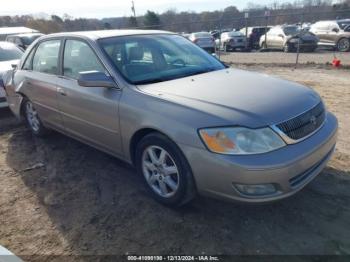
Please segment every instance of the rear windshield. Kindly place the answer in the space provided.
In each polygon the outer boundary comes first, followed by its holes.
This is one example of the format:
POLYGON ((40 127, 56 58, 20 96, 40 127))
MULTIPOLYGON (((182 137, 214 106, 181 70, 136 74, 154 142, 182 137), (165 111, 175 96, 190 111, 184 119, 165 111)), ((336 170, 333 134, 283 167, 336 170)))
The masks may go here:
POLYGON ((339 27, 343 30, 350 26, 350 21, 339 21, 338 23, 339 27))
POLYGON ((288 27, 284 27, 283 30, 286 36, 287 35, 294 35, 298 33, 299 33, 299 27, 295 26, 292 26, 288 27))
POLYGON ((98 42, 109 58, 118 72, 120 72, 127 81, 134 84, 144 84, 160 82, 171 80, 218 70, 226 68, 220 61, 183 37, 178 35, 135 35, 133 36, 126 36, 101 39, 98 42))
POLYGON ((13 44, 11 43, 2 43, 4 44, 0 44, 0 62, 14 60, 20 59, 23 53, 22 51, 13 44))
POLYGON ((34 36, 29 36, 21 37, 22 43, 26 45, 30 45, 35 40, 41 36, 42 35, 32 35, 34 36))
POLYGON ((194 33, 194 36, 199 38, 208 37, 210 38, 211 36, 211 34, 204 32, 200 32, 202 33, 194 33))
POLYGON ((243 33, 242 33, 238 31, 233 31, 235 32, 230 32, 229 31, 228 36, 232 37, 243 36, 243 33))

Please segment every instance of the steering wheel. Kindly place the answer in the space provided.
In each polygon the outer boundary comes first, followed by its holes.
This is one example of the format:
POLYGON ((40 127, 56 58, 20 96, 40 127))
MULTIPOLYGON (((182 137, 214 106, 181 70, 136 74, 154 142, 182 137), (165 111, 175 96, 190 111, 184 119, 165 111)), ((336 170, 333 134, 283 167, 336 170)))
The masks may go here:
POLYGON ((184 60, 180 58, 176 59, 170 63, 172 64, 170 65, 181 64, 182 64, 182 67, 186 66, 186 64, 184 60))

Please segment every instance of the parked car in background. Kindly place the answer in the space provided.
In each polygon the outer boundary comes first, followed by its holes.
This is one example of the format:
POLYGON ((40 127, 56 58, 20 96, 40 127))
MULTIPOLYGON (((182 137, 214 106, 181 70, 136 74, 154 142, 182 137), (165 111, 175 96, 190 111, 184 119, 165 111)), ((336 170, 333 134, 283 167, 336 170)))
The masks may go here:
POLYGON ((187 39, 189 39, 190 35, 189 33, 183 33, 179 34, 181 35, 187 39))
POLYGON ((284 52, 288 52, 297 51, 298 44, 300 48, 300 51, 304 51, 313 52, 318 47, 318 43, 319 39, 314 34, 300 30, 300 27, 295 25, 289 25, 285 26, 276 26, 272 28, 268 31, 266 37, 265 41, 265 35, 261 36, 260 41, 260 47, 266 49, 270 49, 283 50, 284 52))
POLYGON ((0 27, 0 41, 5 41, 7 36, 12 35, 20 34, 33 33, 40 33, 37 30, 25 27, 0 27))
POLYGON ((221 48, 219 49, 227 52, 230 51, 234 51, 238 49, 245 49, 246 47, 246 38, 244 34, 243 34, 239 31, 233 31, 229 32, 226 32, 221 34, 221 39, 216 39, 215 41, 217 48, 221 48))
POLYGON ((228 29, 227 29, 224 29, 220 30, 216 30, 210 31, 210 33, 214 39, 214 40, 219 39, 221 34, 223 33, 233 31, 228 29))
POLYGON ((310 31, 320 38, 320 42, 319 40, 319 45, 324 46, 334 47, 337 51, 345 52, 350 51, 350 19, 346 19, 342 20, 326 21, 321 21, 316 23, 311 26, 310 31))
MULTIPOLYGON (((262 35, 265 35, 265 32, 268 32, 271 28, 271 26, 265 27, 260 26, 262 27, 255 26, 257 27, 248 27, 247 30, 247 35, 248 47, 251 49, 259 49, 260 47, 259 42, 262 35)), ((246 28, 243 28, 239 31, 243 34, 246 35, 246 28)))
POLYGON ((10 108, 17 117, 26 119, 27 124, 33 135, 44 135, 48 127, 54 129, 122 159, 135 166, 146 187, 154 198, 164 204, 175 206, 185 204, 194 198, 197 193, 209 195, 225 199, 254 203, 271 201, 289 197, 302 189, 322 171, 335 149, 337 129, 337 118, 325 108, 321 98, 315 91, 302 85, 256 73, 227 67, 214 57, 181 36, 169 32, 144 30, 106 30, 104 31, 60 33, 42 37, 36 44, 31 46, 22 59, 18 68, 13 74, 6 74, 5 86, 10 108))
POLYGON ((2 77, 7 71, 12 70, 12 66, 18 64, 19 61, 22 56, 23 52, 22 50, 18 48, 15 44, 7 42, 4 42, 0 41, 0 108, 5 107, 9 106, 8 105, 6 101, 6 96, 5 91, 3 85, 2 77))
POLYGON ((203 49, 210 53, 215 53, 215 42, 213 36, 208 32, 197 32, 190 34, 190 35, 188 39, 203 49))
POLYGON ((37 33, 32 33, 30 34, 25 34, 11 35, 6 37, 6 41, 11 42, 15 44, 19 47, 24 50, 26 50, 28 46, 38 38, 44 35, 45 34, 37 33))

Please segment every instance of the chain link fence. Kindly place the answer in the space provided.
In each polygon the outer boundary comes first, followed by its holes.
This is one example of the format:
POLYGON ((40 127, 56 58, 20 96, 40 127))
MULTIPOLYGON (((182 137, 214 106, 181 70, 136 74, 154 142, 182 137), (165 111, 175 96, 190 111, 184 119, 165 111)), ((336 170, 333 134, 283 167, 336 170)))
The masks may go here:
MULTIPOLYGON (((312 24, 318 21, 329 20, 350 19, 350 9, 344 9, 339 10, 311 12, 305 10, 293 11, 294 12, 286 11, 276 14, 276 10, 255 11, 237 14, 231 17, 221 17, 217 19, 212 19, 195 21, 157 24, 154 25, 133 27, 127 26, 121 28, 125 29, 156 29, 174 31, 182 34, 186 34, 203 31, 210 32, 214 31, 219 32, 241 30, 248 38, 248 27, 272 27, 276 25, 296 25, 307 28, 312 24)), ((335 48, 318 48, 315 52, 305 53, 301 52, 298 44, 298 48, 292 53, 270 52, 260 52, 259 48, 247 51, 246 49, 240 52, 230 53, 223 51, 222 48, 216 48, 216 55, 225 62, 232 64, 238 63, 249 64, 272 64, 274 63, 286 65, 293 67, 297 67, 299 63, 311 65, 316 64, 331 64, 336 59, 341 61, 341 64, 350 67, 350 53, 335 52, 335 48)), ((221 47, 221 42, 218 46, 221 47)))

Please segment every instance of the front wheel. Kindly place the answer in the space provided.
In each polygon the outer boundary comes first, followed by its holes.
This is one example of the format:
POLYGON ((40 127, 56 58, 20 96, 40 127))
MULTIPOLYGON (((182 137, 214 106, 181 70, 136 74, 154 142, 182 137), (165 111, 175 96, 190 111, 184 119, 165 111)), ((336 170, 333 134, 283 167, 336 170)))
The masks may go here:
POLYGON ((32 102, 24 97, 23 107, 22 110, 23 110, 23 114, 28 127, 34 135, 38 136, 42 136, 46 134, 47 130, 43 125, 35 108, 32 102))
POLYGON ((162 134, 156 133, 151 133, 143 138, 138 144, 135 157, 136 165, 138 172, 143 178, 146 186, 152 197, 163 204, 171 206, 180 206, 185 204, 192 200, 196 194, 193 176, 189 164, 180 150, 175 143, 162 134))
POLYGON ((350 39, 344 38, 343 38, 339 40, 337 44, 337 47, 338 51, 342 52, 346 52, 350 50, 350 39))
POLYGON ((286 43, 284 46, 283 50, 286 54, 287 53, 291 52, 292 49, 290 44, 286 43))

